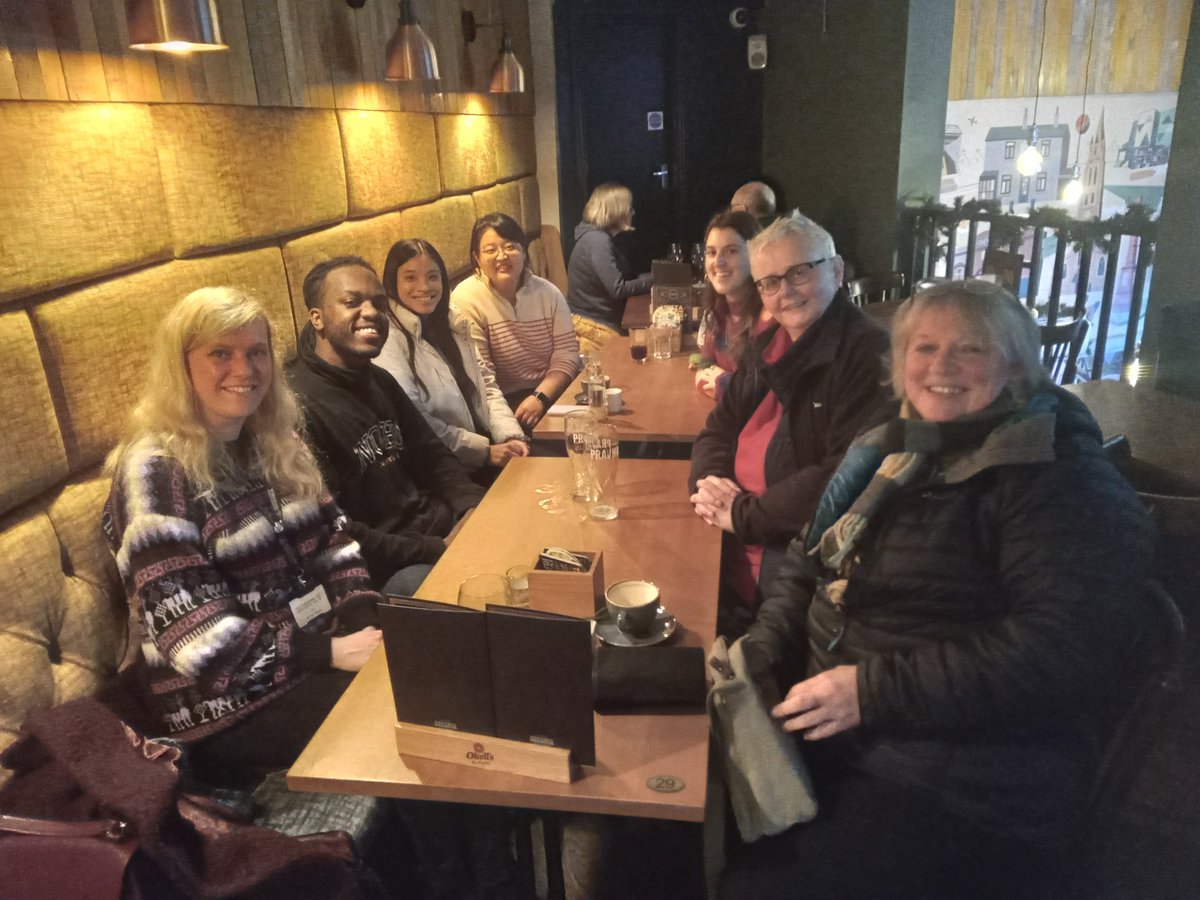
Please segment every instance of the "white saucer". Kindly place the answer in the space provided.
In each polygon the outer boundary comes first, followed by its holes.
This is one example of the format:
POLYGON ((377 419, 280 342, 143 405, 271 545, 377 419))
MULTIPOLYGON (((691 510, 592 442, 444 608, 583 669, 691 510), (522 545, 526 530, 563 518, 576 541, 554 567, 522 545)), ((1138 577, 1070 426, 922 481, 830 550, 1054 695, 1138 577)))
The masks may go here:
POLYGON ((641 647, 650 646, 663 642, 675 632, 677 625, 676 618, 663 607, 659 605, 655 619, 648 633, 643 636, 635 636, 622 631, 608 614, 606 610, 601 611, 596 618, 595 634, 606 644, 625 647, 641 647))

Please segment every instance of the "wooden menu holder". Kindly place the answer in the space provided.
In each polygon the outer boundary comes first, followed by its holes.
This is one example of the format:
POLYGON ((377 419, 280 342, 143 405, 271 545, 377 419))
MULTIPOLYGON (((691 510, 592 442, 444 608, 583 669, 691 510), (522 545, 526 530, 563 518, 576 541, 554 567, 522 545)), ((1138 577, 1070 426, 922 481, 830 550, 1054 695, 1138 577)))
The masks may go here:
POLYGON ((572 767, 569 749, 549 746, 397 721, 395 729, 396 741, 399 753, 492 771, 521 775, 566 784, 572 781, 572 767))
POLYGON ((587 570, 580 572, 545 570, 536 565, 528 574, 530 608, 537 610, 584 618, 592 618, 604 602, 603 551, 571 551, 574 555, 588 559, 589 565, 587 570))

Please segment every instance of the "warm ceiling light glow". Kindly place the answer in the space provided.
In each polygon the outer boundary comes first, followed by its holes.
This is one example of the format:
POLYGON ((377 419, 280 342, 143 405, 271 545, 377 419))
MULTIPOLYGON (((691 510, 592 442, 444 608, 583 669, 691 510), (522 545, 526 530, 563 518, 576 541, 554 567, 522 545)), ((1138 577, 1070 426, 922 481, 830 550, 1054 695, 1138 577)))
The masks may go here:
POLYGON ((1030 130, 1027 147, 1017 158, 1016 165, 1019 173, 1024 176, 1032 176, 1041 171, 1043 163, 1043 157, 1036 147, 1037 137, 1036 124, 1030 130))
POLYGON ((1079 167, 1077 163, 1073 168, 1072 173, 1072 177, 1065 187, 1063 193, 1063 199, 1067 204, 1074 205, 1079 201, 1083 193, 1083 186, 1080 177, 1079 167))
POLYGON ((437 80, 440 76, 435 48, 417 20, 410 0, 399 0, 399 19, 396 30, 387 44, 386 55, 387 64, 385 78, 394 81, 425 80, 437 80))
POLYGON ((181 54, 197 51, 226 50, 227 46, 223 41, 215 0, 124 0, 131 48, 181 54))

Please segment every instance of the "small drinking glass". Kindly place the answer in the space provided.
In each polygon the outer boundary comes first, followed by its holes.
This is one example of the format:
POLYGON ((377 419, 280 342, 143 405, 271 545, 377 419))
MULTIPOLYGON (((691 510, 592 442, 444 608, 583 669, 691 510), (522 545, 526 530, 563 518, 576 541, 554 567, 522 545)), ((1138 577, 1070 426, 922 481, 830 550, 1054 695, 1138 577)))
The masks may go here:
POLYGON ((654 326, 649 329, 653 359, 662 360, 672 358, 673 330, 670 326, 654 326))
POLYGON ((529 587, 529 574, 532 568, 527 565, 516 565, 509 568, 506 573, 509 603, 515 607, 528 607, 530 602, 529 587))
POLYGON ((640 364, 644 364, 648 355, 648 328, 631 328, 629 333, 630 335, 630 348, 631 358, 636 362, 640 364))
POLYGON ((594 376, 588 382, 587 391, 588 406, 591 414, 595 419, 600 420, 606 419, 608 414, 606 391, 608 381, 602 376, 594 376))
POLYGON ((488 604, 499 605, 507 605, 508 595, 508 585, 505 577, 495 574, 477 574, 466 579, 460 584, 458 594, 458 605, 476 609, 484 609, 488 604))

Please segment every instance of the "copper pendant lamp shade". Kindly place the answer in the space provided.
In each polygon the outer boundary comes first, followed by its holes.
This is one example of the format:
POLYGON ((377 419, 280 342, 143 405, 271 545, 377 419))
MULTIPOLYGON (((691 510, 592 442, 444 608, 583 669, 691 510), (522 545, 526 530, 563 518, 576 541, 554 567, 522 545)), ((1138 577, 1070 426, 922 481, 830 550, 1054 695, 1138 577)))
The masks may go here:
POLYGON ((514 52, 511 37, 506 33, 503 37, 501 53, 492 69, 489 88, 490 93, 525 93, 525 73, 514 52))
POLYGON ((422 80, 437 80, 439 76, 436 50, 417 20, 410 0, 400 0, 400 16, 396 31, 387 44, 386 55, 387 62, 385 79, 395 81, 422 80))
POLYGON ((223 42, 215 0, 124 0, 131 48, 180 53, 227 49, 227 45, 223 42))

